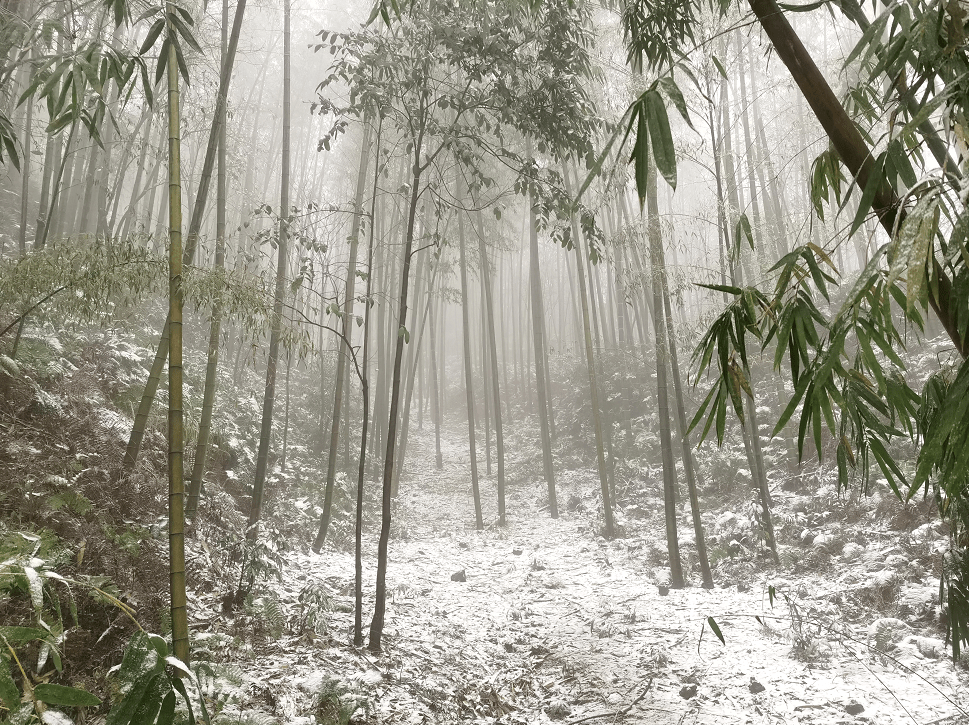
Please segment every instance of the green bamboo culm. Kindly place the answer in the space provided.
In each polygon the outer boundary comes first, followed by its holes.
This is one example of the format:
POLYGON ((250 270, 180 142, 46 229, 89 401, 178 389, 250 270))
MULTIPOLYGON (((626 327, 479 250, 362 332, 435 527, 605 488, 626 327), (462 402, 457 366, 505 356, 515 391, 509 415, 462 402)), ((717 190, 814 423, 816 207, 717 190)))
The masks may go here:
MULTIPOLYGON (((178 63, 174 44, 169 44, 169 55, 167 62, 169 124, 169 232, 170 240, 169 333, 169 508, 170 586, 173 651, 175 656, 187 664, 189 660, 189 643, 186 594, 184 537, 184 505, 182 375, 182 265, 180 159, 180 123, 178 63)), ((174 29, 169 19, 167 32, 174 36, 174 29)))

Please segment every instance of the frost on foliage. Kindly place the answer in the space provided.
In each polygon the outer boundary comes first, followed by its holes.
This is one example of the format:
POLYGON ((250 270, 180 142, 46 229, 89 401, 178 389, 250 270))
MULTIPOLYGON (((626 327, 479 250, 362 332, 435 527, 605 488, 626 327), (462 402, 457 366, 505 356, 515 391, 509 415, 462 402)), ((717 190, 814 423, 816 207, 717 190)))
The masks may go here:
POLYGON ((46 710, 41 716, 41 720, 44 725, 73 725, 73 721, 61 712, 54 710, 46 710))
POLYGON ((116 411, 106 408, 100 408, 97 412, 98 417, 101 424, 105 430, 115 434, 120 441, 126 442, 130 434, 133 423, 130 419, 116 411))
POLYGON ((19 377, 22 375, 19 364, 14 360, 6 355, 0 354, 0 369, 8 375, 12 377, 19 377))

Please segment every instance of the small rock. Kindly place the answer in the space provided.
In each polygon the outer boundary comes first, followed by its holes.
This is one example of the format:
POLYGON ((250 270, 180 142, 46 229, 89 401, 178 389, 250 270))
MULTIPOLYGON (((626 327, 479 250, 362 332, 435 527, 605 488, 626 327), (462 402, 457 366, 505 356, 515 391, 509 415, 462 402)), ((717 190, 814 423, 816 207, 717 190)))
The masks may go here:
POLYGON ((545 709, 546 714, 553 720, 560 720, 568 717, 571 713, 571 708, 567 703, 562 700, 556 699, 551 702, 545 709))
POLYGON ((610 693, 606 699, 608 704, 612 706, 616 706, 622 703, 622 697, 617 693, 610 693))
POLYGON ((658 593, 662 596, 667 596, 669 593, 669 587, 665 585, 658 585, 658 593))
POLYGON ((696 684, 687 684, 680 688, 679 693, 680 697, 687 700, 691 699, 696 696, 698 688, 696 684))
POLYGON ((451 575, 451 580, 457 582, 467 582, 466 571, 463 569, 456 572, 451 575))
POLYGON ((864 712, 865 708, 861 704, 854 700, 850 700, 845 706, 845 711, 850 715, 855 716, 860 714, 864 712))
POLYGON ((522 554, 524 550, 520 547, 514 547, 512 553, 517 556, 522 554))
POLYGON ((763 685, 753 677, 750 677, 750 681, 748 687, 751 693, 756 694, 764 691, 767 688, 763 685))

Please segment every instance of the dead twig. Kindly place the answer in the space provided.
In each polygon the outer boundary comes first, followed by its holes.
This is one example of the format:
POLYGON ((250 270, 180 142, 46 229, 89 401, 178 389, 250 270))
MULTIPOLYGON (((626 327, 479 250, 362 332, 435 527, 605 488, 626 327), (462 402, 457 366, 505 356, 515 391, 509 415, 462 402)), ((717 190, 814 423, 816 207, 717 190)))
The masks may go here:
POLYGON ((568 722, 568 725, 577 725, 581 723, 605 717, 613 717, 617 719, 628 713, 637 704, 643 699, 650 690, 654 679, 650 678, 642 692, 628 705, 616 711, 606 711, 585 716, 568 722))

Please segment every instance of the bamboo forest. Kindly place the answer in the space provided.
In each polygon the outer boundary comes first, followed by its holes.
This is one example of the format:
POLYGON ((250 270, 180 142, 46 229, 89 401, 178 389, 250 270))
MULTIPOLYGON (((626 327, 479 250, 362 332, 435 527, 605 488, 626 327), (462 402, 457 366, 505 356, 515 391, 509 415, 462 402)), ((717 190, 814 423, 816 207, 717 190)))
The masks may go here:
POLYGON ((0 0, 0 725, 542 725, 967 725, 969 711, 969 1, 935 0, 0 0))

